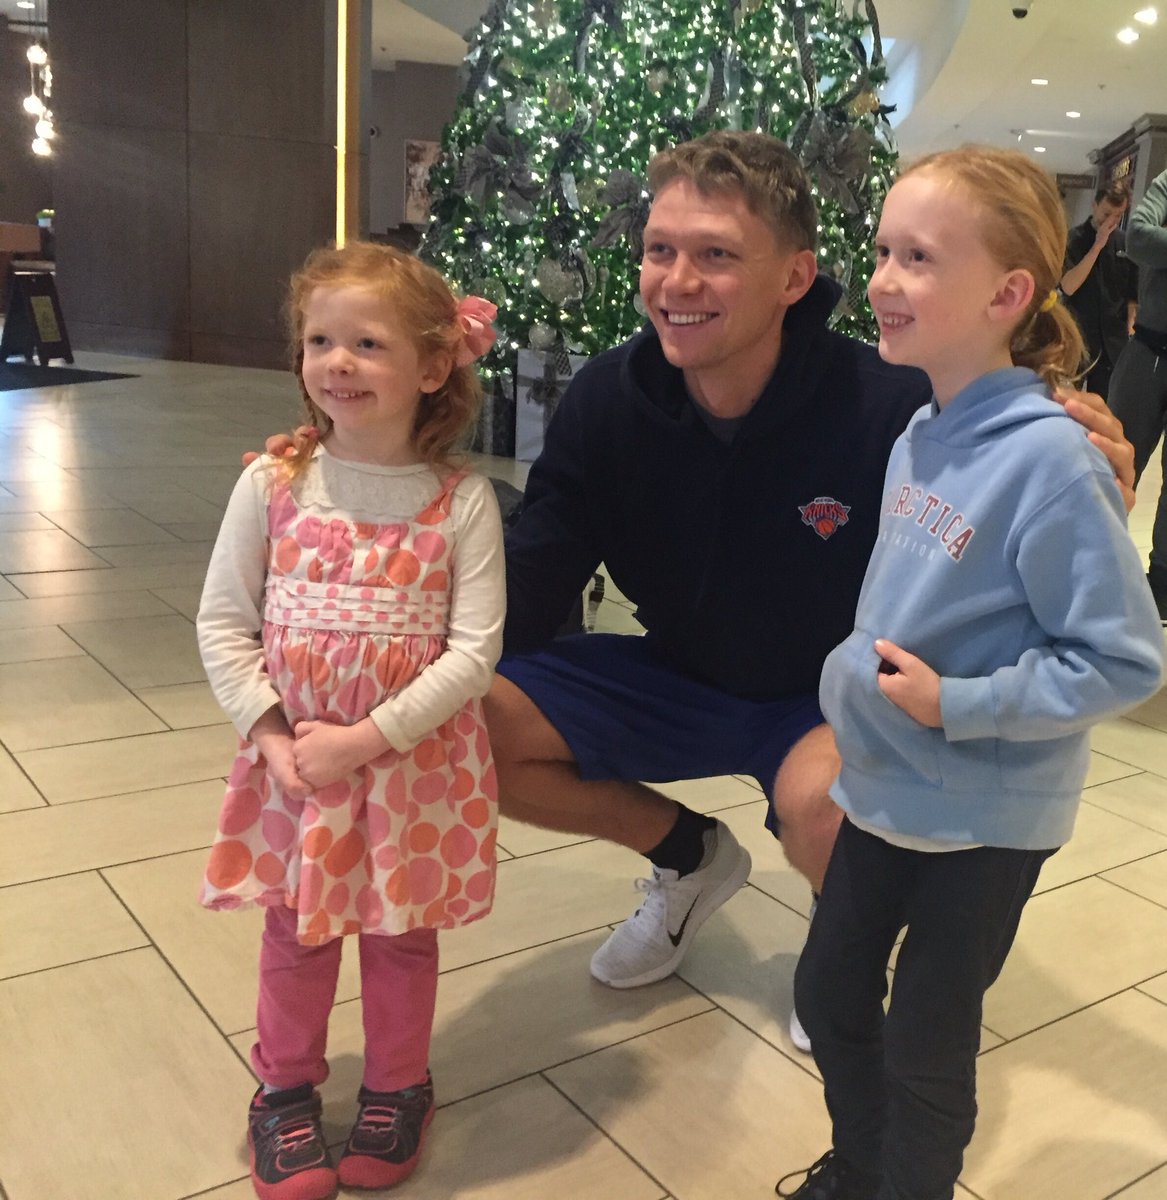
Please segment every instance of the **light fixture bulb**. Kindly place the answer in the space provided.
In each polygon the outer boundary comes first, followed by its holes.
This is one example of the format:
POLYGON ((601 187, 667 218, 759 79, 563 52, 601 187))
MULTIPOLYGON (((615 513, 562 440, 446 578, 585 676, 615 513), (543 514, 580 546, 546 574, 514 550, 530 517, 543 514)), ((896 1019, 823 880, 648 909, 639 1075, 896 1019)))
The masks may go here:
POLYGON ((35 94, 30 94, 23 99, 23 109, 30 114, 40 116, 44 111, 44 105, 42 100, 35 94))
POLYGON ((1077 119, 1081 117, 1081 112, 1074 110, 1067 110, 1065 115, 1069 118, 1073 119, 1077 119))
POLYGON ((1031 78, 1031 84, 1035 86, 1047 86, 1049 82, 1047 78, 1031 78))
POLYGON ((34 65, 41 65, 47 62, 48 56, 44 46, 39 43, 33 43, 28 48, 26 54, 27 60, 34 65))
POLYGON ((1046 153, 1046 146, 1035 146, 1033 150, 1037 153, 1046 153))
POLYGON ((1157 20, 1157 10, 1153 7, 1148 7, 1138 11, 1134 15, 1134 19, 1142 24, 1150 26, 1156 24, 1157 20))
POLYGON ((16 8, 30 10, 34 8, 35 6, 34 0, 17 0, 16 8))
POLYGON ((52 139, 55 135, 55 130, 51 120, 47 117, 43 117, 36 122, 34 127, 36 135, 40 138, 45 139, 52 139))
POLYGON ((49 156, 52 152, 49 142, 43 138, 38 137, 33 140, 31 145, 33 152, 40 156, 49 156))
POLYGON ((1130 27, 1125 27, 1116 34, 1118 40, 1125 44, 1131 44, 1138 40, 1140 35, 1137 31, 1130 27))

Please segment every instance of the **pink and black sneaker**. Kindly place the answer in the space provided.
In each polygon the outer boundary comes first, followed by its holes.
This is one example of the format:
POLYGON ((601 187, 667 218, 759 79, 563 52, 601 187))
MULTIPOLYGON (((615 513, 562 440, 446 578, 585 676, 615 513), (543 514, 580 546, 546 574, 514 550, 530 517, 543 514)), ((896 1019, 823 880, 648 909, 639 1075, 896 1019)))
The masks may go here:
POLYGON ((322 1105, 319 1095, 309 1083, 296 1088, 265 1094, 261 1086, 251 1101, 248 1118, 248 1139, 251 1155, 251 1178, 259 1200, 327 1200, 336 1193, 338 1176, 331 1163, 321 1124, 322 1105))
POLYGON ((434 1115, 434 1098, 432 1078, 428 1072, 422 1083, 392 1092, 374 1092, 362 1086, 358 1094, 360 1109, 338 1167, 338 1176, 343 1186, 361 1188, 386 1188, 403 1180, 413 1172, 419 1160, 424 1133, 434 1115))

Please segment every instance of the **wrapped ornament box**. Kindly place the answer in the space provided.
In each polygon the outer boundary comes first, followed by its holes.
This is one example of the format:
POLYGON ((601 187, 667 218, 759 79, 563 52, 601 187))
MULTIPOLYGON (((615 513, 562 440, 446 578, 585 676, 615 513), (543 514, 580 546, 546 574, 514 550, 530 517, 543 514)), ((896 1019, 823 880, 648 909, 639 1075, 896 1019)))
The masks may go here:
POLYGON ((534 461, 542 450, 545 431, 569 382, 588 357, 584 355, 568 355, 551 351, 519 350, 517 364, 514 457, 520 461, 534 461))

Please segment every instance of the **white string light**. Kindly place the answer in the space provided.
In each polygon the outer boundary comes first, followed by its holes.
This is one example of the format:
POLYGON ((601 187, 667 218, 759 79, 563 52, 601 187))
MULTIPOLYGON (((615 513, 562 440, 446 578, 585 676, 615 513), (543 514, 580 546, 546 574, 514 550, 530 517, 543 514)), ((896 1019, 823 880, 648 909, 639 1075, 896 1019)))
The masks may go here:
MULTIPOLYGON (((44 43, 47 39, 47 20, 43 0, 38 0, 32 24, 40 33, 26 50, 26 57, 29 64, 30 84, 29 94, 22 101, 23 110, 35 119, 35 137, 30 145, 36 155, 46 157, 52 154, 52 141, 56 135, 51 108, 52 72, 47 49, 44 43)), ((33 8, 31 3, 19 7, 33 8)))

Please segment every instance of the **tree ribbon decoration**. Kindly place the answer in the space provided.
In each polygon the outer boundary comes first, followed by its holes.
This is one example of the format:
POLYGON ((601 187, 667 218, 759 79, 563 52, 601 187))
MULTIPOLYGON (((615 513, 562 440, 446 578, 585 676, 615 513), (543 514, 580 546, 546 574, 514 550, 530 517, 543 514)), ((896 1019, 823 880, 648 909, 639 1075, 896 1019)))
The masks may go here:
POLYGON ((613 171, 600 196, 600 201, 612 209, 602 220, 591 242, 593 249, 614 245, 624 236, 629 237, 633 259, 640 259, 643 253, 643 231, 648 218, 649 207, 644 181, 631 172, 623 169, 613 171))
MULTIPOLYGON (((878 16, 875 5, 874 0, 863 0, 866 13, 867 21, 871 29, 873 44, 872 66, 877 66, 883 61, 883 53, 878 16)), ((853 13, 857 18, 860 0, 855 0, 853 13)))
POLYGON ((850 215, 862 211, 856 191, 868 173, 876 140, 870 131, 853 125, 821 108, 812 114, 806 125, 805 139, 797 152, 802 162, 817 184, 821 195, 834 200, 850 215))
POLYGON ((817 85, 813 57, 813 48, 807 33, 806 14, 800 3, 796 3, 792 6, 788 4, 786 8, 794 29, 800 64, 800 72, 806 86, 809 104, 813 107, 817 102, 817 85))
POLYGON ((715 114, 726 94, 725 63, 724 52, 719 48, 712 53, 709 69, 709 75, 704 96, 692 118, 693 125, 699 125, 710 120, 715 114))
POLYGON ((601 20, 618 30, 623 28, 622 16, 619 5, 619 0, 584 0, 580 23, 577 33, 574 50, 575 70, 582 73, 586 66, 588 36, 595 20, 601 20))
POLYGON ((488 194, 501 194, 504 215, 515 224, 526 224, 534 215, 534 201, 540 196, 541 188, 531 175, 526 162, 525 149, 519 140, 501 132, 496 121, 492 121, 485 134, 482 143, 469 150, 460 163, 458 188, 480 207, 484 206, 488 194))
POLYGON ((471 49, 464 60, 459 72, 464 79, 460 98, 466 101, 473 98, 495 59, 495 53, 489 44, 502 22, 505 15, 506 0, 494 0, 483 16, 481 24, 471 43, 471 49))

